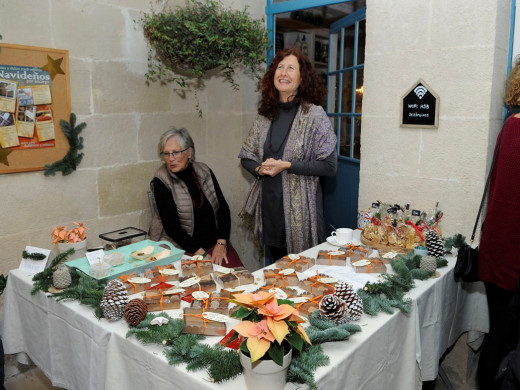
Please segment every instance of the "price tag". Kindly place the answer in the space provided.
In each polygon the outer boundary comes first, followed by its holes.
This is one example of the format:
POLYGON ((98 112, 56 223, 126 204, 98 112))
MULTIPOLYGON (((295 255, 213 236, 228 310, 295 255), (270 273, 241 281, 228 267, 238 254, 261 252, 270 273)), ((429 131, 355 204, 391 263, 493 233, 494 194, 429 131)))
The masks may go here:
POLYGON ((196 291, 192 293, 193 298, 199 300, 201 300, 209 298, 209 294, 207 292, 203 291, 196 291))
POLYGON ((288 296, 287 295, 284 291, 278 288, 271 288, 269 291, 269 293, 275 292, 275 298, 280 299, 287 299, 288 296))
POLYGON ((331 284, 333 283, 337 283, 338 280, 336 278, 330 277, 323 277, 319 279, 320 282, 325 283, 331 284))
POLYGON ((203 312, 202 315, 204 318, 212 321, 221 322, 225 322, 229 321, 229 317, 228 316, 213 312, 203 312))
POLYGON ((191 286, 200 282, 200 278, 196 276, 192 277, 179 283, 179 286, 182 287, 187 287, 191 286))
POLYGON ((293 301, 293 302, 298 304, 300 303, 304 303, 310 300, 306 297, 295 297, 293 298, 289 298, 289 300, 293 301))
POLYGON ((381 256, 384 258, 390 258, 388 259, 395 258, 398 254, 398 253, 393 251, 389 251, 391 252, 387 252, 387 253, 381 256))
POLYGON ((295 273, 295 270, 291 268, 286 268, 288 269, 283 269, 279 271, 279 274, 283 275, 287 275, 295 273))
POLYGON ((134 278, 129 278, 128 281, 135 284, 141 284, 150 283, 151 281, 151 279, 142 277, 132 277, 134 278))
POLYGON ((161 269, 160 268, 159 273, 166 275, 170 275, 171 276, 179 274, 179 271, 177 269, 173 269, 167 268, 165 269, 161 269))
POLYGON ((363 260, 359 260, 351 264, 356 267, 362 266, 366 266, 370 264, 371 264, 370 260, 362 259, 363 260))
POLYGON ((191 260, 198 261, 202 260, 205 258, 201 255, 195 255, 191 257, 191 260))
POLYGON ((343 251, 329 251, 328 254, 332 256, 342 255, 346 253, 343 251))
POLYGON ((296 254, 289 254, 287 257, 291 260, 296 260, 300 259, 300 256, 296 254))
POLYGON ((176 294, 183 293, 184 291, 184 289, 174 288, 175 289, 171 289, 164 291, 164 294, 168 294, 166 295, 172 294, 176 294))
POLYGON ((232 268, 225 267, 215 264, 213 264, 213 270, 220 273, 227 274, 231 273, 235 270, 232 268))

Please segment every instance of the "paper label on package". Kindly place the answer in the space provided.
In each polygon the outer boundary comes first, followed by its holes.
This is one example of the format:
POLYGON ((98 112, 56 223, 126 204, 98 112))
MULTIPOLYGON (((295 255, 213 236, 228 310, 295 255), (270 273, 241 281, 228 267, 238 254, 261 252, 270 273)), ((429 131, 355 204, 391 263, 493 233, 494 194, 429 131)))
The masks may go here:
POLYGON ((321 277, 319 280, 320 282, 328 284, 337 283, 338 280, 336 278, 330 277, 321 277))
POLYGON ((88 261, 90 266, 94 265, 92 264, 100 263, 104 257, 105 255, 104 251, 101 249, 98 250, 89 252, 86 252, 86 257, 88 261))
POLYGON ((30 254, 40 253, 46 256, 46 258, 39 260, 35 260, 26 258, 22 258, 21 262, 18 269, 31 273, 29 274, 35 274, 44 271, 51 252, 50 250, 30 246, 26 246, 25 251, 30 254))
POLYGON ((170 275, 170 276, 179 274, 179 271, 177 269, 173 269, 167 268, 165 269, 161 269, 160 268, 159 273, 166 275, 170 275))
POLYGON ((209 294, 207 292, 203 291, 194 291, 192 294, 193 298, 199 300, 201 300, 209 298, 209 294))
POLYGON ((300 259, 300 256, 296 254, 289 254, 287 257, 292 260, 296 260, 300 259))
POLYGON ((291 268, 286 268, 288 269, 283 269, 279 271, 279 274, 283 275, 287 275, 295 273, 295 270, 291 268))
POLYGON ((345 252, 341 251, 330 251, 327 253, 331 256, 336 256, 345 254, 345 252))
POLYGON ((184 289, 174 288, 175 289, 171 289, 164 291, 164 294, 168 295, 175 294, 183 293, 185 291, 184 289))
POLYGON ((369 260, 364 259, 357 261, 351 264, 356 267, 366 266, 372 263, 371 262, 370 260, 369 260))
POLYGON ((293 302, 298 304, 300 303, 304 303, 310 300, 306 297, 295 297, 293 298, 289 298, 289 300, 293 301, 293 302))
POLYGON ((288 296, 287 295, 284 291, 278 288, 271 288, 269 291, 269 293, 275 292, 275 298, 280 299, 287 299, 288 296))
POLYGON ((151 279, 142 277, 132 277, 134 278, 130 278, 127 280, 131 283, 137 284, 141 284, 150 283, 151 281, 151 279))
POLYGON ((221 322, 225 322, 229 321, 229 317, 228 316, 213 312, 205 312, 201 314, 204 318, 212 321, 221 322))
POLYGON ((199 261, 204 259, 205 258, 201 255, 195 255, 191 257, 191 260, 195 261, 199 261))
POLYGON ((179 283, 179 286, 182 287, 187 287, 191 286, 200 282, 200 278, 196 276, 192 277, 179 283))
POLYGON ((213 270, 220 273, 224 274, 228 274, 233 272, 234 270, 234 268, 230 268, 221 266, 216 264, 213 264, 213 270))
POLYGON ((381 257, 386 258, 390 258, 388 259, 395 258, 398 254, 398 253, 393 251, 389 251, 391 252, 388 252, 381 257))

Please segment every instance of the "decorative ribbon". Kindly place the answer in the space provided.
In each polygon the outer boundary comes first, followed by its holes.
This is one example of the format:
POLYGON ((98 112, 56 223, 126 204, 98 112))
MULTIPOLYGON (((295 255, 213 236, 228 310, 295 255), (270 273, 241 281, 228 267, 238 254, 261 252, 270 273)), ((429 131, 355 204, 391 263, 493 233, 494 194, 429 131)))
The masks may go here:
POLYGON ((128 283, 134 286, 134 293, 137 293, 137 285, 134 283, 129 281, 129 280, 135 273, 135 271, 128 275, 124 275, 124 274, 119 276, 119 277, 123 282, 124 283, 128 283))
POLYGON ((367 273, 371 273, 371 264, 375 263, 379 263, 384 264, 384 262, 380 260, 374 259, 365 259, 371 261, 369 262, 371 263, 366 265, 367 269, 367 273))
POLYGON ((335 258, 340 258, 338 259, 342 260, 342 254, 332 255, 329 253, 331 252, 327 253, 329 260, 329 265, 332 265, 332 260, 333 256, 335 258))
POLYGON ((310 287, 310 292, 312 292, 313 287, 316 285, 323 285, 331 287, 334 294, 335 289, 334 285, 326 283, 321 282, 321 277, 318 272, 315 277, 310 277, 307 279, 313 282, 310 287))
POLYGON ((381 224, 381 220, 379 218, 375 217, 371 218, 370 221, 371 221, 373 225, 379 225, 381 224))
POLYGON ((208 322, 212 322, 212 321, 204 317, 202 316, 204 315, 194 314, 183 314, 184 317, 189 316, 195 317, 197 318, 201 318, 203 320, 203 324, 204 326, 202 334, 205 334, 206 330, 206 325, 208 322))
POLYGON ((416 232, 416 234, 420 237, 421 241, 424 241, 424 237, 422 236, 421 231, 425 228, 422 226, 418 226, 414 224, 414 223, 409 220, 405 223, 408 225, 412 226, 416 232))
POLYGON ((286 282, 285 278, 283 274, 264 274, 264 279, 266 282, 267 278, 271 278, 273 277, 277 280, 281 278, 283 283, 283 286, 286 287, 286 282))
POLYGON ((303 302, 297 305, 296 308, 299 310, 301 306, 302 306, 308 303, 311 303, 319 307, 319 301, 323 296, 324 295, 320 295, 315 297, 314 297, 305 302, 303 302))
POLYGON ((198 274, 200 275, 202 270, 201 269, 200 263, 212 263, 212 260, 208 259, 206 260, 190 260, 182 262, 182 265, 187 265, 196 264, 197 268, 198 268, 198 274))
POLYGON ((350 257, 354 249, 357 250, 364 252, 368 255, 370 251, 369 250, 369 249, 361 247, 356 247, 354 246, 350 248, 348 252, 348 257, 350 257))
POLYGON ((150 299, 154 299, 158 297, 160 297, 160 302, 159 300, 161 312, 163 309, 163 301, 165 296, 168 296, 179 295, 180 297, 180 293, 166 294, 166 292, 165 291, 161 291, 157 294, 149 295, 145 296, 145 298, 150 299))
POLYGON ((211 300, 227 300, 230 298, 228 297, 214 297, 212 296, 212 292, 208 292, 209 297, 208 298, 204 298, 202 299, 204 306, 203 308, 202 306, 202 312, 205 312, 211 300))
POLYGON ((293 264, 301 263, 304 265, 310 265, 309 262, 310 261, 306 258, 302 258, 302 257, 293 260, 288 257, 289 256, 285 256, 281 259, 285 259, 290 260, 286 268, 292 268, 293 264))

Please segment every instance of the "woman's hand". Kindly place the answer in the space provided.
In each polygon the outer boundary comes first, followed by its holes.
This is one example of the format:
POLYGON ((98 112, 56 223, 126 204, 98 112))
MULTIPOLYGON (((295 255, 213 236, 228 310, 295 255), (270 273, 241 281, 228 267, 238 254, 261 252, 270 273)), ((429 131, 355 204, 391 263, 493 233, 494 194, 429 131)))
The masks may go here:
POLYGON ((227 258, 227 250, 226 243, 220 244, 217 243, 214 247, 213 250, 211 257, 212 262, 217 265, 222 266, 226 264, 229 262, 227 258))
POLYGON ((260 175, 267 175, 273 177, 277 175, 284 170, 288 170, 291 166, 291 162, 285 161, 278 159, 269 158, 262 163, 261 168, 260 175))

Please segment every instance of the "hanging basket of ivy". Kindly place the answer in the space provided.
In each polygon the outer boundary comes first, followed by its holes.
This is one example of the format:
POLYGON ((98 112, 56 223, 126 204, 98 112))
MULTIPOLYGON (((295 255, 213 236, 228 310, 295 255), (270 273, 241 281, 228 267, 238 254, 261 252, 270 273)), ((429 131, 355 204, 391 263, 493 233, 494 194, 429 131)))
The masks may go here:
POLYGON ((243 68, 258 76, 261 67, 265 64, 268 47, 268 39, 263 19, 256 20, 251 18, 246 7, 244 11, 234 10, 225 7, 217 1, 209 0, 188 0, 185 7, 178 6, 172 10, 145 14, 140 21, 146 38, 150 46, 147 79, 163 79, 174 80, 182 87, 186 87, 187 79, 197 79, 200 83, 208 71, 217 69, 234 88, 238 88, 234 78, 236 69, 243 68))

